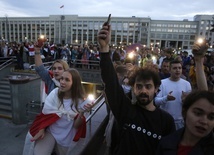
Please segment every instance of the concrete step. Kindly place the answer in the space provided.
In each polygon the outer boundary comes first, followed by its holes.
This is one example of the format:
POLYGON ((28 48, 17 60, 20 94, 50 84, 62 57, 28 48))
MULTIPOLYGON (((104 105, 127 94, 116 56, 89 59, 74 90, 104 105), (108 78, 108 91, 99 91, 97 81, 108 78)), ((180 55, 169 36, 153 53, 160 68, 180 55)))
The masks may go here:
POLYGON ((0 89, 0 94, 10 94, 10 89, 0 89))
POLYGON ((5 104, 1 104, 0 106, 0 110, 4 111, 8 111, 8 112, 12 111, 12 107, 9 105, 5 104))
POLYGON ((10 90, 10 85, 0 85, 0 89, 5 89, 10 90))
POLYGON ((5 100, 0 98, 0 118, 3 118, 12 119, 12 110, 11 103, 8 103, 10 104, 7 103, 11 101, 5 100), (3 101, 5 102, 2 102, 3 101))
POLYGON ((11 105, 11 100, 10 99, 6 99, 0 98, 0 105, 4 104, 3 105, 5 104, 8 105, 12 106, 11 105))
MULTIPOLYGON (((0 99, 6 99, 10 100, 11 98, 11 97, 10 93, 0 93, 0 99)), ((0 90, 0 92, 1 92, 1 91, 0 90)))
POLYGON ((9 85, 10 84, 9 80, 4 78, 4 80, 3 78, 0 82, 0 85, 9 85))
POLYGON ((3 118, 12 119, 12 113, 9 111, 10 112, 6 111, 0 109, 0 118, 3 118))

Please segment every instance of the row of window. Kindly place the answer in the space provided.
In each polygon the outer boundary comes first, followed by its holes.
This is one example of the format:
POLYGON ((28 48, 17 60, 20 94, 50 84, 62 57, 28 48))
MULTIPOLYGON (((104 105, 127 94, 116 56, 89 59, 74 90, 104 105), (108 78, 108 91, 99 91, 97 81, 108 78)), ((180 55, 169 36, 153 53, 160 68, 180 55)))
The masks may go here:
POLYGON ((150 37, 152 38, 163 39, 175 39, 184 40, 182 39, 187 40, 195 40, 195 37, 197 36, 193 35, 184 35, 170 34, 159 34, 151 33, 150 37))
POLYGON ((151 32, 168 32, 183 33, 196 33, 197 31, 198 30, 192 29, 165 29, 155 28, 151 28, 151 32))
POLYGON ((153 27, 170 27, 179 28, 177 27, 182 28, 197 28, 197 25, 183 24, 156 24, 154 23, 150 25, 153 27))

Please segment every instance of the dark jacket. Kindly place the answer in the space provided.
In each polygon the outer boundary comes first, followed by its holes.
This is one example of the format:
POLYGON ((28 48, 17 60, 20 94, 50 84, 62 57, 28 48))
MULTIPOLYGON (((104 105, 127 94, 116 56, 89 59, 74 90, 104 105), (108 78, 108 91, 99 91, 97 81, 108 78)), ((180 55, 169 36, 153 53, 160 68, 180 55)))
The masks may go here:
MULTIPOLYGON (((159 144, 159 146, 156 155, 177 155, 178 147, 179 144, 181 140, 182 136, 184 132, 184 128, 177 130, 176 132, 163 138, 162 139, 159 144)), ((212 131, 209 135, 201 139, 192 149, 189 153, 188 155, 213 155, 214 153, 214 135, 212 131)))

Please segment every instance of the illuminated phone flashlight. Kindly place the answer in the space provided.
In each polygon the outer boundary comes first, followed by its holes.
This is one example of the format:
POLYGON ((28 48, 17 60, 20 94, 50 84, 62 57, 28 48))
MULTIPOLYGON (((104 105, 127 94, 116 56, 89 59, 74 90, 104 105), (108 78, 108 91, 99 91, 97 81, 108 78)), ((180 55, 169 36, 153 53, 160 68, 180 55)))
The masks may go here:
POLYGON ((89 100, 92 101, 95 99, 94 95, 93 94, 89 94, 88 97, 89 100))
POLYGON ((128 58, 133 59, 134 58, 134 54, 135 53, 131 52, 128 54, 128 58))
POLYGON ((40 35, 40 38, 43 39, 46 37, 44 35, 40 35))
POLYGON ((152 60, 155 61, 156 61, 156 57, 154 56, 152 56, 152 60))
POLYGON ((93 94, 89 94, 87 98, 80 104, 80 106, 82 110, 86 110, 84 106, 88 104, 91 104, 95 99, 95 98, 93 94))
POLYGON ((139 47, 136 47, 136 51, 139 51, 139 47))
POLYGON ((202 42, 203 44, 203 39, 201 38, 200 37, 197 41, 197 43, 201 44, 202 42))

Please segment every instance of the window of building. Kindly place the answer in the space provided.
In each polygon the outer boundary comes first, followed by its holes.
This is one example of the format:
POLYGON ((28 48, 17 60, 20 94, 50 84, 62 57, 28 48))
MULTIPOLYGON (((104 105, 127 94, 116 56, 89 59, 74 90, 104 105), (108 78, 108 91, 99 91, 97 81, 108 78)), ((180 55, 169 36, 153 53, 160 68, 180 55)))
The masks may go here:
POLYGON ((195 35, 190 35, 190 40, 195 40, 195 35))
POLYGON ((162 27, 167 27, 167 24, 162 24, 162 27))
POLYGON ((173 27, 173 24, 168 24, 168 27, 173 27))
POLYGON ((149 24, 147 23, 142 22, 142 26, 147 26, 149 24))
POLYGON ((161 34, 156 34, 156 38, 161 38, 161 34))
POLYGON ((190 38, 190 36, 189 35, 185 35, 184 38, 185 39, 189 40, 190 38))
POLYGON ((128 23, 123 23, 123 30, 126 30, 127 32, 128 28, 128 23))
POLYGON ((151 38, 155 38, 155 33, 151 33, 151 38))
POLYGON ((178 35, 177 34, 173 34, 173 39, 178 39, 178 35))
POLYGON ((155 28, 151 28, 151 32, 155 32, 155 28))
POLYGON ((167 34, 167 39, 172 39, 172 34, 167 34))
POLYGON ((179 39, 183 39, 183 35, 179 35, 179 39))
POLYGON ((161 32, 161 29, 159 28, 156 29, 157 32, 161 32))
POLYGON ((157 24, 157 27, 161 27, 161 24, 157 24))
POLYGON ((162 32, 167 32, 167 29, 162 29, 162 32))
POLYGON ((166 39, 166 34, 162 34, 162 38, 165 39, 166 39))
POLYGON ((190 28, 190 25, 185 25, 185 28, 190 28))
POLYGON ((197 25, 191 25, 191 28, 197 28, 197 25))

